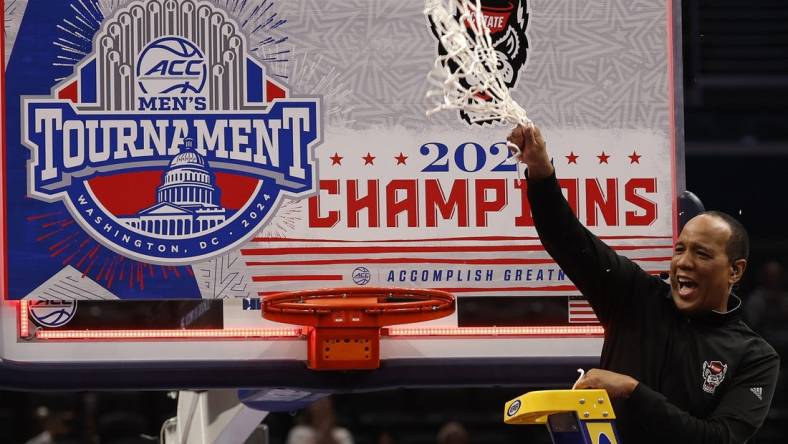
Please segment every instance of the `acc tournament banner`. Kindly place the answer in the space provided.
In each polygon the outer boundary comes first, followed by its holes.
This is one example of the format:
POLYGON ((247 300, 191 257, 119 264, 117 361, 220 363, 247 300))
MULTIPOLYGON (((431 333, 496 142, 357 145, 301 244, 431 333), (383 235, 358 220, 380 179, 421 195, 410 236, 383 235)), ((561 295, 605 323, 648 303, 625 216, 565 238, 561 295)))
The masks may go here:
MULTIPOLYGON (((545 252, 536 236, 523 182, 503 142, 510 128, 499 123, 473 124, 467 114, 447 111, 426 119, 426 76, 441 48, 419 1, 215 0, 5 0, 5 21, 4 270, 6 299, 153 299, 256 297, 278 291, 321 287, 378 286, 442 288, 464 296, 563 296, 577 294, 574 286, 545 252)), ((670 3, 614 0, 482 0, 483 10, 497 50, 500 68, 514 96, 543 130, 566 196, 582 222, 649 272, 667 270, 673 232, 674 144, 671 20, 670 3)))

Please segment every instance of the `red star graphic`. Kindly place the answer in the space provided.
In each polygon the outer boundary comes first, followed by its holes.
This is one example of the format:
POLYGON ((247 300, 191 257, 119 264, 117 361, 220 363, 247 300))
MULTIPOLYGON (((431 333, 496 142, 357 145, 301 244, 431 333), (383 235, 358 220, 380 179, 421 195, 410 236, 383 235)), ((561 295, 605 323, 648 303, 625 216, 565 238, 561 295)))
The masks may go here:
POLYGON ((633 151, 632 155, 629 155, 630 161, 631 164, 636 163, 640 164, 639 163, 639 159, 643 156, 637 154, 636 151, 633 151))
POLYGON ((341 165, 341 161, 343 158, 344 157, 337 155, 339 154, 335 152, 335 154, 329 158, 332 160, 332 166, 335 165, 341 165))
POLYGON ((364 158, 365 164, 363 165, 374 165, 374 162, 373 162, 376 157, 371 155, 372 154, 368 152, 367 155, 362 157, 363 160, 364 158))
POLYGON ((565 156, 568 160, 568 164, 577 164, 577 160, 579 157, 579 155, 575 155, 572 150, 569 155, 565 156))
POLYGON ((608 164, 608 160, 610 157, 610 155, 607 155, 603 150, 601 154, 601 155, 596 156, 599 158, 599 163, 601 164, 603 163, 608 164))
POLYGON ((397 165, 404 165, 406 164, 406 160, 408 157, 409 156, 405 156, 401 151, 399 154, 399 156, 394 157, 397 161, 397 165))

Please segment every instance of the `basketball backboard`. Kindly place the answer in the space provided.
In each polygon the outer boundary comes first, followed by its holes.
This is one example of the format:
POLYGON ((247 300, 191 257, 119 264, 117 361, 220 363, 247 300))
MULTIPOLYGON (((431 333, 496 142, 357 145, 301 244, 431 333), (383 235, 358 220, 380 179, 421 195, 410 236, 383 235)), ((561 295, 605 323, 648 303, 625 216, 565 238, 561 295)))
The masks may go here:
MULTIPOLYGON (((468 115, 449 113, 425 119, 426 75, 439 48, 419 1, 372 2, 361 12, 357 2, 217 2, 205 0, 63 1, 28 0, 6 10, 3 187, 3 298, 0 308, 0 386, 20 388, 159 388, 275 385, 367 389, 392 386, 510 384, 565 385, 577 367, 596 363, 603 331, 589 307, 537 239, 525 193, 527 188, 504 144, 509 128, 493 123, 474 125, 468 115), (424 323, 385 327, 381 335, 381 368, 361 378, 340 374, 316 374, 305 368, 306 342, 301 327, 263 320, 260 301, 272 292, 354 286, 434 288, 449 291, 458 298, 454 314, 424 323)), ((606 1, 485 0, 481 3, 514 96, 544 131, 567 197, 583 223, 650 273, 666 271, 676 222, 675 195, 682 182, 677 63, 671 0, 614 10, 606 1)))

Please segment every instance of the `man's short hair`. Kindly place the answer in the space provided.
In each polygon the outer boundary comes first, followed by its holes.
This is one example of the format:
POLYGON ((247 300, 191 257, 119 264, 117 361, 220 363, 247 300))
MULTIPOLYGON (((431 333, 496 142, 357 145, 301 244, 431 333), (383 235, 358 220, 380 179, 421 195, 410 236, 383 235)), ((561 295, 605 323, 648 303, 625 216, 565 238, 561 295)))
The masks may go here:
POLYGON ((744 227, 738 220, 726 213, 719 211, 707 211, 701 214, 712 216, 722 220, 730 227, 731 235, 726 246, 726 253, 732 262, 741 259, 747 259, 749 254, 749 237, 747 231, 744 227))

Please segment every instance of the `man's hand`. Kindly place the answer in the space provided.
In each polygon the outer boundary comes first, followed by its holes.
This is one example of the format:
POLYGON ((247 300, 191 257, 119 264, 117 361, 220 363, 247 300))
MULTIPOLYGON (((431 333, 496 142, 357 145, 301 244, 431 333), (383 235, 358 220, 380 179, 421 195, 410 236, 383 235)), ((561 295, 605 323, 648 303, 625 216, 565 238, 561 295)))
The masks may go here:
POLYGON ((605 370, 597 369, 591 369, 578 381, 575 387, 577 389, 605 389, 610 397, 616 399, 627 399, 640 382, 629 376, 605 370))
POLYGON ((534 126, 530 127, 519 125, 513 129, 507 138, 508 141, 516 145, 520 150, 519 160, 527 165, 528 169, 528 176, 529 180, 540 180, 549 177, 553 172, 553 167, 546 149, 546 144, 538 127, 534 126))

